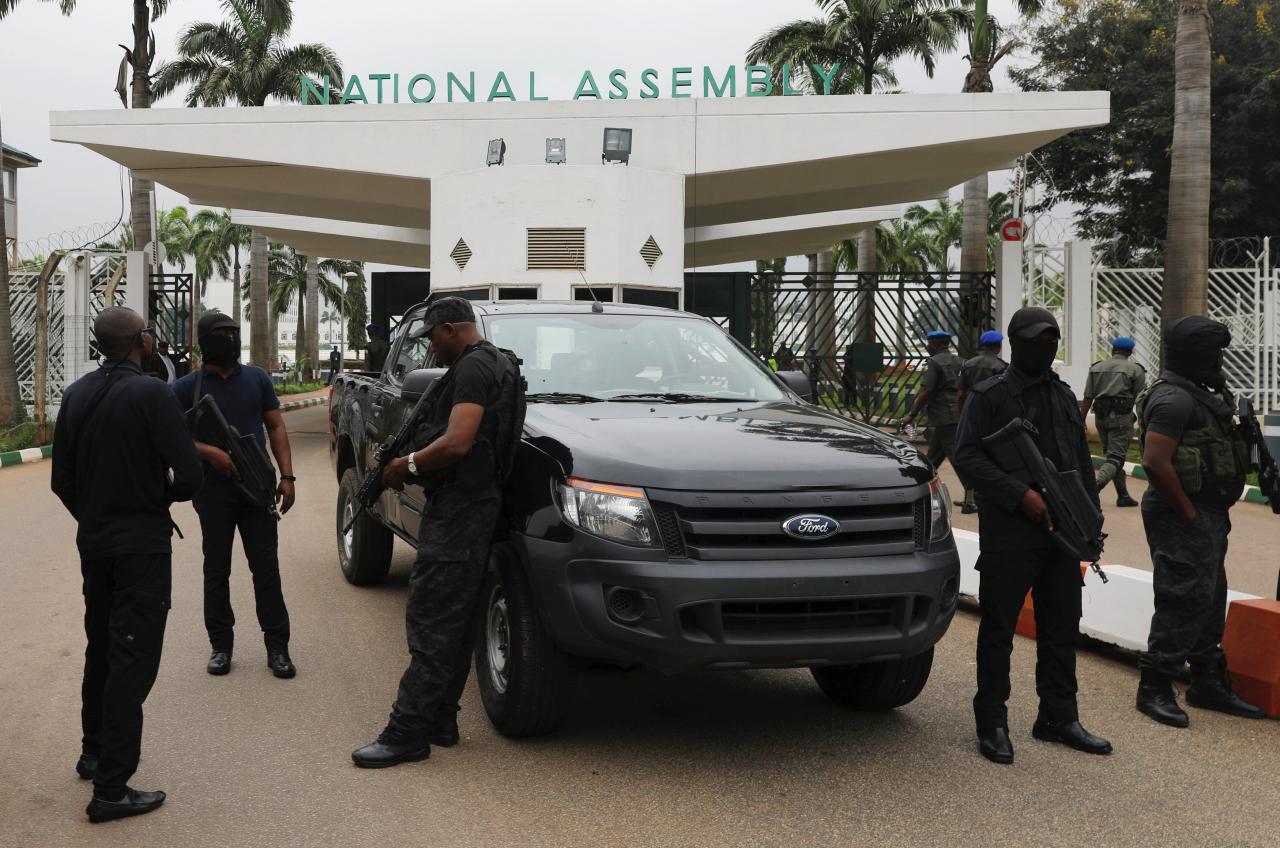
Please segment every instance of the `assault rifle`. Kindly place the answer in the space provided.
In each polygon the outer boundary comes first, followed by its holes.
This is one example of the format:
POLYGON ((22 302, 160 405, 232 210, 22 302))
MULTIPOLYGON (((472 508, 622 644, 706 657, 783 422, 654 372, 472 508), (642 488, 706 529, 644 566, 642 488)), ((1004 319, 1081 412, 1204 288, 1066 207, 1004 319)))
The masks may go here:
POLYGON ((1059 472, 1050 460, 1043 456, 1033 437, 1038 431, 1031 423, 1016 417, 997 432, 983 439, 983 447, 1002 470, 1036 490, 1044 499, 1051 515, 1051 524, 1048 533, 1059 548, 1082 562, 1089 562, 1104 584, 1108 581, 1099 563, 1106 534, 1102 532, 1103 515, 1088 495, 1078 470, 1059 472))
POLYGON ((428 402, 446 380, 446 376, 437 377, 423 393, 409 414, 403 421, 395 434, 389 437, 378 447, 362 482, 354 497, 356 507, 342 531, 344 536, 350 532, 358 518, 376 503, 384 491, 383 472, 389 463, 404 452, 413 436, 416 425, 421 415, 428 407, 428 402))
POLYGON ((233 481, 240 492, 254 506, 266 508, 277 521, 281 518, 277 505, 277 482, 274 468, 263 446, 253 434, 242 435, 237 428, 229 424, 212 396, 204 394, 195 406, 195 418, 208 415, 221 438, 217 440, 224 444, 236 470, 236 476, 233 481))

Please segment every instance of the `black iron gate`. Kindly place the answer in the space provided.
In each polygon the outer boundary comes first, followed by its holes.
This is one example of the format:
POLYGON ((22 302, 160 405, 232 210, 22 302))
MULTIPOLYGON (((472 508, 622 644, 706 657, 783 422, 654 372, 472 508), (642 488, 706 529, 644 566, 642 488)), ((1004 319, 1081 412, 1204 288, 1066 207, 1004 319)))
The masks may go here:
POLYGON ((150 322, 155 331, 155 342, 166 341, 170 344, 170 358, 179 377, 190 370, 192 347, 192 331, 193 275, 189 273, 155 273, 150 276, 151 285, 149 306, 150 322))
POLYGON ((994 317, 993 274, 949 272, 805 275, 784 273, 711 273, 686 273, 685 308, 716 320, 755 354, 779 370, 802 370, 808 375, 817 400, 828 408, 869 421, 899 418, 909 409, 926 362, 925 334, 938 328, 952 334, 957 352, 966 359, 977 352, 979 334, 992 327, 994 317))

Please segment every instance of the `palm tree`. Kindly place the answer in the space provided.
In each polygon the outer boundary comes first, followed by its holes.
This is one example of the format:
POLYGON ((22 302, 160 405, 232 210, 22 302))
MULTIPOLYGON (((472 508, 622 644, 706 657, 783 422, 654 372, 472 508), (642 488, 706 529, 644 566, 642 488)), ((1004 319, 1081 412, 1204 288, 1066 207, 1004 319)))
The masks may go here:
MULTIPOLYGON (((26 409, 21 397, 18 377, 11 315, 9 253, 5 215, 0 211, 0 428, 8 428, 25 421, 26 409)), ((0 0, 0 20, 4 19, 15 7, 19 0, 0 0)), ((57 0, 61 13, 68 16, 74 8, 77 0, 57 0)), ((4 209, 4 197, 3 180, 0 180, 0 210, 4 209)), ((0 144, 2 144, 3 132, 0 128, 0 144)))
MULTIPOLYGON (((264 106, 269 100, 296 101, 300 96, 298 80, 303 74, 318 78, 327 75, 340 92, 343 82, 341 65, 331 49, 321 44, 312 43, 289 46, 284 41, 292 22, 292 0, 222 0, 226 20, 220 23, 204 22, 190 24, 178 38, 178 58, 161 66, 153 87, 157 98, 189 85, 185 100, 187 107, 217 107, 232 103, 242 106, 264 106)), ((267 314, 268 244, 265 236, 254 231, 251 240, 251 303, 257 315, 267 314)), ((250 361, 268 365, 273 341, 270 328, 260 321, 251 327, 250 361)))
MULTIPOLYGON (((247 227, 233 223, 229 210, 215 210, 206 208, 197 212, 193 219, 193 252, 202 252, 210 258, 217 257, 213 268, 220 277, 225 278, 230 274, 233 287, 232 298, 234 320, 238 323, 241 318, 241 248, 248 250, 250 243, 250 231, 247 227)), ((202 296, 206 293, 202 287, 202 296)))
POLYGON ((920 242, 929 266, 940 272, 950 271, 949 250, 960 245, 962 229, 962 215, 960 206, 945 196, 929 207, 915 204, 905 210, 903 219, 920 230, 923 237, 920 242))
POLYGON ((326 259, 322 260, 296 253, 292 248, 282 247, 272 252, 272 269, 271 304, 280 315, 286 312, 291 304, 297 303, 296 348, 299 363, 306 359, 304 378, 310 380, 319 356, 318 334, 319 304, 321 298, 329 305, 342 305, 343 291, 337 280, 351 265, 343 260, 326 259))
MULTIPOLYGON (((988 13, 988 0, 975 0, 969 40, 969 52, 967 56, 970 66, 962 87, 963 93, 984 93, 993 91, 991 72, 998 62, 1010 54, 1017 44, 1016 39, 1006 38, 1001 24, 988 13)), ((987 243, 988 175, 984 171, 964 183, 963 216, 964 224, 961 242, 961 256, 960 269, 964 272, 986 272, 989 268, 987 243)), ((1018 11, 1023 18, 1031 17, 1039 13, 1043 7, 1043 0, 1016 0, 1018 11)))
POLYGON ((363 263, 356 261, 345 261, 346 269, 341 272, 344 277, 349 271, 357 275, 353 278, 347 281, 345 287, 345 297, 342 303, 343 316, 347 323, 345 337, 346 347, 351 350, 362 349, 367 345, 366 326, 368 319, 368 310, 363 263))
POLYGON ((1161 313, 1164 323, 1185 315, 1207 315, 1207 283, 1211 161, 1210 34, 1211 13, 1207 0, 1179 0, 1175 61, 1174 121, 1168 201, 1168 218, 1161 313))

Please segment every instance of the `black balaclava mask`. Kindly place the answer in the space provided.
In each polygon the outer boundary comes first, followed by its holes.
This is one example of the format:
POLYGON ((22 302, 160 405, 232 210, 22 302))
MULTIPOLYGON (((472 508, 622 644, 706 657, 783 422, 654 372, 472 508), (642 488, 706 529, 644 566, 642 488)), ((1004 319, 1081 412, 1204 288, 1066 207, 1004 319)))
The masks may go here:
POLYGON ((1180 376, 1218 391, 1225 390, 1226 378, 1223 368, 1223 349, 1230 345, 1231 337, 1230 332, 1226 325, 1203 316, 1187 316, 1173 322, 1166 327, 1164 334, 1164 357, 1167 368, 1180 376))
POLYGON ((205 361, 219 367, 230 367, 235 364, 241 355, 239 332, 229 335, 213 334, 202 337, 200 341, 201 352, 205 361))
POLYGON ((1010 364, 1024 373, 1036 375, 1048 372, 1052 367, 1058 348, 1058 338, 1052 338, 1042 342, 1035 339, 1047 330, 1058 331, 1058 324, 1052 313, 1040 307, 1023 307, 1014 313, 1007 328, 1011 351, 1010 364))

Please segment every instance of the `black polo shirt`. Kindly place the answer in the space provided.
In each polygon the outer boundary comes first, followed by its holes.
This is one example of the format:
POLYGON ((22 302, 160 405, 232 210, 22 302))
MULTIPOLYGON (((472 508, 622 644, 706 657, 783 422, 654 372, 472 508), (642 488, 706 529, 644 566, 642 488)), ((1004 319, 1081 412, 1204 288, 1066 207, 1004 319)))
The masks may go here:
MULTIPOLYGON (((261 367, 237 364, 236 368, 225 379, 204 368, 183 377, 173 385, 173 391, 184 412, 194 405, 196 384, 199 374, 204 374, 200 393, 213 397, 226 420, 243 435, 253 434, 262 445, 266 446, 263 420, 266 413, 281 406, 269 375, 261 367)), ((201 430, 195 434, 198 440, 226 449, 217 433, 201 430)))
POLYGON ((51 488, 78 522, 77 544, 84 559, 170 552, 172 523, 168 509, 171 502, 190 500, 202 483, 201 465, 183 415, 166 383, 145 377, 138 366, 127 360, 107 363, 67 387, 56 422, 52 458, 51 488))

